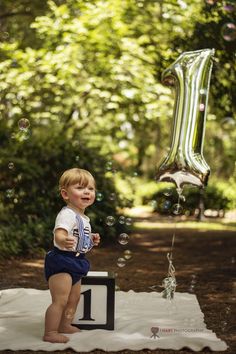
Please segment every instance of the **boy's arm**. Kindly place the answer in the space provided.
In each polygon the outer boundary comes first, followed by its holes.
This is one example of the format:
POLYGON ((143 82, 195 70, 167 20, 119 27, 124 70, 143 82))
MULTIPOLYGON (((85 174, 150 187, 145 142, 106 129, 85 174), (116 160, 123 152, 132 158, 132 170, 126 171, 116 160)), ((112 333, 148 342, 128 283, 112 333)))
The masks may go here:
POLYGON ((64 248, 68 250, 73 250, 73 249, 75 245, 75 241, 74 237, 72 237, 68 236, 68 232, 64 229, 63 228, 59 228, 55 230, 55 241, 58 246, 63 249, 64 248))

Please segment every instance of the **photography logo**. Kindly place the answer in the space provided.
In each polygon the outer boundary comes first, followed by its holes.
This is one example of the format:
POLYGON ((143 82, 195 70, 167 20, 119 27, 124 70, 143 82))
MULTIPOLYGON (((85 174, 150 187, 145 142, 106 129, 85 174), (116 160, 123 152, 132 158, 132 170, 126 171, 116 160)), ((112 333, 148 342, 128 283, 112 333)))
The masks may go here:
POLYGON ((151 327, 151 331, 152 333, 151 338, 157 339, 155 338, 160 338, 158 334, 157 334, 159 331, 159 327, 151 327))

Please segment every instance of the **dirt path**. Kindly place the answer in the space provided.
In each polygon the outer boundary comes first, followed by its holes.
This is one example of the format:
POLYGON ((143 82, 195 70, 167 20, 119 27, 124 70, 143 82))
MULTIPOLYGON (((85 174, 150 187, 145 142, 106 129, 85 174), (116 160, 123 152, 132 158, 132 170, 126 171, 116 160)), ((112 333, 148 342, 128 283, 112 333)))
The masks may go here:
MULTIPOLYGON (((207 328, 212 330, 229 345, 229 349, 224 353, 231 354, 236 354, 236 289, 235 264, 236 236, 234 231, 211 231, 183 230, 177 229, 176 234, 176 239, 174 251, 174 261, 178 286, 176 291, 183 292, 192 292, 196 294, 205 318, 207 328)), ((132 234, 131 239, 127 247, 116 244, 108 247, 102 246, 92 252, 89 256, 93 270, 107 270, 117 272, 117 284, 123 292, 132 289, 136 291, 151 291, 150 287, 160 285, 166 275, 168 264, 166 255, 170 247, 173 229, 165 229, 147 230, 141 229, 132 234), (116 264, 116 259, 123 254, 124 249, 130 249, 133 256, 124 268, 119 269, 116 264)), ((43 289, 48 289, 43 277, 43 258, 38 259, 17 259, 0 262, 0 289, 20 287, 43 289)), ((191 353, 189 349, 179 351, 145 350, 136 353, 158 353, 169 354, 176 353, 183 354, 191 353)), ((18 351, 13 353, 26 354, 35 353, 31 351, 18 351)), ((53 352, 55 353, 72 354, 72 350, 53 352)), ((121 352, 109 352, 114 353, 130 354, 134 352, 126 350, 121 352)), ((92 352, 98 354, 104 352, 96 350, 92 352)), ((205 349, 201 352, 207 353, 211 350, 205 349)), ((12 353, 11 351, 5 351, 0 353, 12 353)), ((42 351, 38 351, 39 354, 46 354, 42 351)), ((159 292, 162 288, 157 288, 159 292)))

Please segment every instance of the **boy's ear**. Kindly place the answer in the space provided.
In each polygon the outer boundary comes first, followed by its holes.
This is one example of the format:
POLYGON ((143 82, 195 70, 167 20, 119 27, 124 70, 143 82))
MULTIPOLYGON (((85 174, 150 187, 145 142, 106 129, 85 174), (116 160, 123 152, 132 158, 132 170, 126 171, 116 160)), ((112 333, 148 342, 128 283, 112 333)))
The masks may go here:
POLYGON ((61 195, 64 200, 68 200, 68 194, 66 190, 65 189, 61 189, 61 195))

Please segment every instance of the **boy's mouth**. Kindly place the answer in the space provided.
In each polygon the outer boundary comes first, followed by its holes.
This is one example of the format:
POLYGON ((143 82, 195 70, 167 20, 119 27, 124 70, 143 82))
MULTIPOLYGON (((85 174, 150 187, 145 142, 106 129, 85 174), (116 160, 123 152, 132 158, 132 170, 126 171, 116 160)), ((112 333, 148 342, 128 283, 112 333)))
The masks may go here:
POLYGON ((84 198, 80 198, 85 201, 89 201, 91 199, 88 197, 82 197, 84 198))

